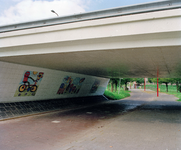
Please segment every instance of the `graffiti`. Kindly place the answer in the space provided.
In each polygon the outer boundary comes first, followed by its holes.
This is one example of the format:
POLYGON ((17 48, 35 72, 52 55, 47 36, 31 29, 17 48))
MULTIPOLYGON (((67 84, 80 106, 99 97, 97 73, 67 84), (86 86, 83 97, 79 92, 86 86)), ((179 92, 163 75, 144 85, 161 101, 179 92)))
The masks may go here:
POLYGON ((94 84, 93 84, 91 89, 90 92, 91 93, 95 93, 97 90, 100 84, 100 81, 99 80, 95 80, 94 84))
POLYGON ((43 72, 29 71, 25 71, 25 72, 21 81, 19 84, 19 86, 16 91, 14 96, 16 97, 21 96, 35 96, 37 90, 40 83, 42 79, 44 74, 43 72))
POLYGON ((84 82, 85 78, 73 77, 68 76, 64 77, 64 78, 58 90, 57 94, 77 94, 79 92, 83 82, 84 82))

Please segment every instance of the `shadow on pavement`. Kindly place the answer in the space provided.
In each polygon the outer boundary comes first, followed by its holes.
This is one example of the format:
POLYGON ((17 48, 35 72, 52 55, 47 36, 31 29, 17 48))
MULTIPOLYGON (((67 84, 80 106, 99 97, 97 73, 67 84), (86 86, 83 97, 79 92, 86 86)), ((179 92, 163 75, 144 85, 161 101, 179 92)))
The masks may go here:
MULTIPOLYGON (((181 103, 177 102, 159 101, 154 101, 150 102, 146 101, 123 100, 119 100, 117 101, 110 101, 100 104, 89 107, 79 109, 71 110, 63 112, 59 112, 50 114, 48 114, 45 116, 40 116, 36 119, 44 118, 55 119, 60 118, 58 119, 65 118, 80 118, 78 119, 93 121, 94 123, 99 120, 104 120, 114 118, 118 116, 126 114, 135 110, 140 111, 138 112, 144 113, 149 111, 149 114, 147 112, 147 115, 153 114, 150 113, 157 114, 166 114, 168 115, 170 113, 181 113, 181 103)), ((146 119, 147 121, 149 120, 147 119, 146 119)), ((153 119, 150 120, 153 121, 153 119)))

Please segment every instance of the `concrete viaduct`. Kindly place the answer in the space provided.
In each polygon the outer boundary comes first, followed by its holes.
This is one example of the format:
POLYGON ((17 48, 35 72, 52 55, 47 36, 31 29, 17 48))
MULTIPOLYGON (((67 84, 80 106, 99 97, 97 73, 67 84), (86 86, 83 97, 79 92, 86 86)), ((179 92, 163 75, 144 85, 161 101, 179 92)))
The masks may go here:
POLYGON ((54 99, 103 95, 105 89, 110 77, 156 77, 159 69, 159 77, 181 77, 181 4, 180 0, 167 0, 152 3, 148 3, 98 11, 55 18, 50 19, 3 26, 0 27, 0 95, 0 102, 15 102, 54 99))

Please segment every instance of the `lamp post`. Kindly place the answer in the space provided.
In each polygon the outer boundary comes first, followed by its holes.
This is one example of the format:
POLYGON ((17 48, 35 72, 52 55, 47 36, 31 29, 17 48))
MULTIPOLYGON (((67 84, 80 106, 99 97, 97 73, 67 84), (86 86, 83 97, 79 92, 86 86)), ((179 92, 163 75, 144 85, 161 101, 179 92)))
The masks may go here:
POLYGON ((51 12, 57 14, 55 15, 60 16, 53 10, 51 10, 51 12))

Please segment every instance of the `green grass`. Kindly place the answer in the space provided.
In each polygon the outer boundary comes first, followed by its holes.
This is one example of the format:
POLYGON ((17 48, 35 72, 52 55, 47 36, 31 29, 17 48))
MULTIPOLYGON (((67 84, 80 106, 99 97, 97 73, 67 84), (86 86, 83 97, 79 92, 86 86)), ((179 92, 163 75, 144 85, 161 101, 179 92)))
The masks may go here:
POLYGON ((118 95, 118 91, 116 92, 107 91, 109 90, 107 88, 104 93, 105 96, 110 99, 115 100, 119 100, 130 96, 130 91, 124 91, 122 88, 120 91, 118 95))
MULTIPOLYGON (((168 92, 166 92, 166 85, 159 85, 160 91, 160 92, 172 95, 175 95, 173 96, 180 98, 176 101, 181 101, 181 94, 179 91, 177 94, 177 90, 176 85, 171 86, 173 85, 168 85, 168 92)), ((149 89, 156 91, 157 91, 157 85, 146 85, 146 88, 149 89)))

